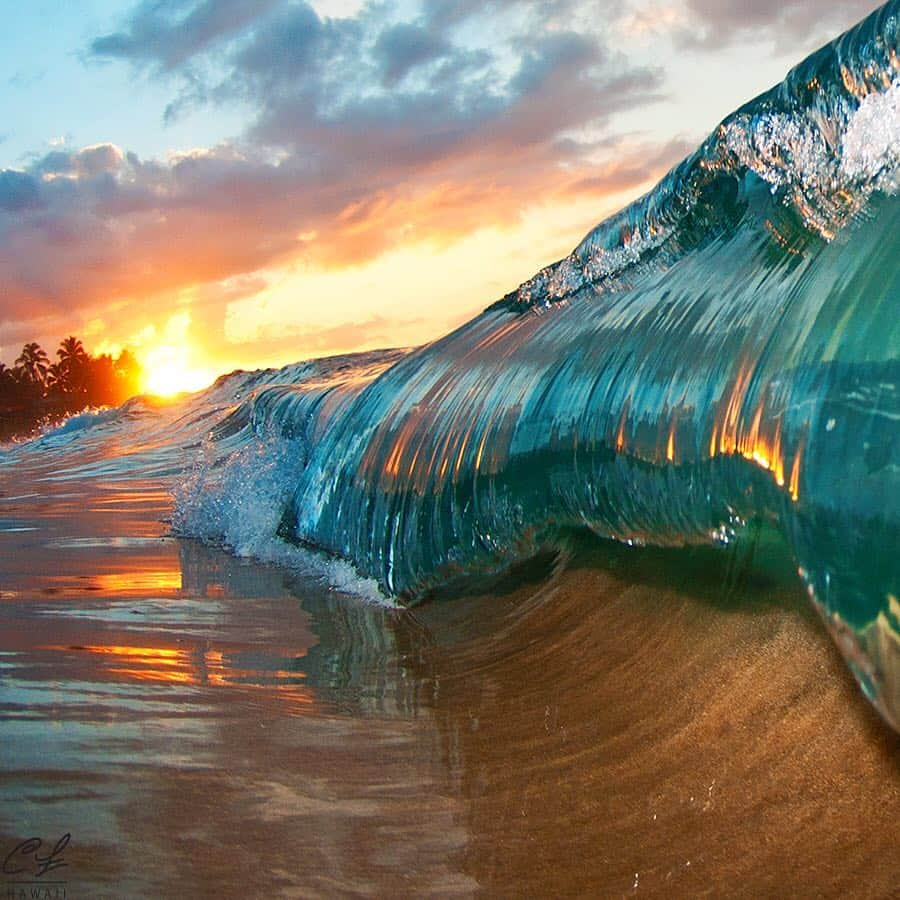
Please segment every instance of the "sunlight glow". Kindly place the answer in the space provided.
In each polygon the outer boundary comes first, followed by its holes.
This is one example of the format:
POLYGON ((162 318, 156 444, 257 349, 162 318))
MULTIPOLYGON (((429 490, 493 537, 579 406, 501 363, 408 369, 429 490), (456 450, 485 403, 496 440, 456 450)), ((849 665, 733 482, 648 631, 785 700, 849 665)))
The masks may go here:
POLYGON ((143 371, 143 392, 165 397, 179 393, 197 391, 209 385, 216 375, 208 370, 195 368, 189 364, 189 354, 187 348, 170 345, 161 345, 148 350, 139 355, 143 371))

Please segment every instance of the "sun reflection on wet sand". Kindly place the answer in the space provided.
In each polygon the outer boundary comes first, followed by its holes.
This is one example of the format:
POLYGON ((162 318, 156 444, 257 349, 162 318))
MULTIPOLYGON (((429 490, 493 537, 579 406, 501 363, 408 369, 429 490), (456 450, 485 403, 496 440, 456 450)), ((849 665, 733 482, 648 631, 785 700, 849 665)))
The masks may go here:
MULTIPOLYGON (((204 649, 198 645, 187 647, 151 647, 128 645, 74 645, 43 645, 33 648, 38 651, 61 654, 69 658, 74 654, 87 654, 89 672, 84 679, 99 683, 107 680, 142 683, 156 682, 192 686, 221 687, 239 687, 246 690, 257 690, 268 695, 266 699, 289 706, 288 714, 305 714, 316 706, 315 692, 305 684, 306 673, 299 668, 281 668, 286 662, 298 667, 306 655, 307 647, 267 649, 265 654, 257 654, 258 668, 243 667, 240 662, 244 649, 242 645, 229 649, 204 649)), ((59 659, 51 665, 65 666, 65 660, 59 659)))
POLYGON ((148 519, 156 503, 103 488, 41 483, 41 508, 20 509, 34 531, 15 533, 18 544, 3 575, 0 723, 4 740, 0 774, 6 805, 0 816, 0 847, 14 841, 27 815, 29 833, 73 832, 70 886, 125 896, 238 896, 246 887, 246 866, 255 867, 254 885, 277 891, 287 885, 328 892, 338 884, 365 884, 376 870, 384 890, 413 887, 470 893, 475 884, 449 862, 466 839, 456 820, 456 802, 443 796, 440 762, 420 749, 434 727, 419 702, 417 684, 404 685, 393 622, 402 612, 364 605, 278 570, 244 562, 194 543, 155 536, 148 519), (377 862, 390 841, 410 848, 426 837, 418 861, 377 862), (278 870, 256 869, 274 854, 278 870), (205 861, 199 868, 190 848, 197 844, 205 861), (315 867, 296 866, 297 853, 315 867), (227 835, 239 836, 239 849, 227 835))

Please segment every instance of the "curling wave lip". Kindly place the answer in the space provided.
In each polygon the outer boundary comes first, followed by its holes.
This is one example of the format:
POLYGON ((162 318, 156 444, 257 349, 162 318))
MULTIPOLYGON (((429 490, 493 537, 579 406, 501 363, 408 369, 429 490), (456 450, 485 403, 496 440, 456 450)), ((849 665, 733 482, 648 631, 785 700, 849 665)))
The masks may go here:
MULTIPOLYGON (((573 525, 626 543, 677 546, 702 542, 726 545, 760 520, 783 532, 811 598, 864 692, 895 729, 900 721, 900 439, 900 200, 900 120, 899 3, 893 1, 797 66, 780 85, 739 109, 649 194, 591 231, 570 256, 547 268, 455 332, 423 348, 299 363, 282 370, 225 375, 205 391, 166 408, 137 399, 117 410, 82 416, 36 442, 42 477, 59 483, 89 475, 137 484, 155 476, 177 483, 174 530, 266 561, 304 567, 315 558, 327 578, 376 602, 413 602, 431 588, 467 574, 493 572, 555 543, 573 525), (112 434, 120 451, 113 459, 105 442, 112 434)), ((13 465, 23 449, 0 455, 0 466, 13 465)))
POLYGON ((754 518, 774 522, 789 539, 811 596, 865 692, 894 727, 900 721, 897 652, 900 623, 888 598, 898 596, 900 363, 900 208, 896 197, 900 167, 900 80, 897 3, 890 3, 796 67, 781 84, 739 109, 649 194, 593 230, 567 258, 548 267, 456 332, 402 359, 373 381, 346 393, 340 407, 319 418, 315 391, 296 400, 294 425, 304 449, 280 521, 279 534, 347 559, 388 593, 413 599, 429 587, 462 573, 496 569, 555 541, 561 527, 583 525, 608 538, 665 545, 720 539, 754 518))

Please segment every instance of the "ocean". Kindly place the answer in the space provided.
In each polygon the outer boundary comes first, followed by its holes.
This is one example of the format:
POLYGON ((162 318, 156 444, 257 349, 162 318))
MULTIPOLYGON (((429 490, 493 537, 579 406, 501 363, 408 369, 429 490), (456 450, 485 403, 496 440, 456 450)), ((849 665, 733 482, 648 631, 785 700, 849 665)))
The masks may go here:
POLYGON ((422 348, 373 352, 222 376, 210 389, 169 402, 138 396, 119 408, 81 414, 31 440, 0 448, 0 844, 4 891, 55 890, 62 897, 406 895, 897 896, 900 883, 900 395, 900 5, 893 1, 794 68, 782 83, 739 109, 650 193, 592 230, 575 249, 454 332, 422 348))

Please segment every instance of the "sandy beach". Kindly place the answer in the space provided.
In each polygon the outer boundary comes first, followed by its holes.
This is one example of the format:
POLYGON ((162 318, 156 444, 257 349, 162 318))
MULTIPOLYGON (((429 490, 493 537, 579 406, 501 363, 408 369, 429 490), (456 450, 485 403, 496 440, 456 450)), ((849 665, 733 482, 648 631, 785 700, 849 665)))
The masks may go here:
POLYGON ((34 836, 48 849, 69 833, 61 867, 37 876, 36 851, 8 856, 3 895, 20 897, 18 882, 60 880, 68 898, 387 896, 799 896, 897 897, 896 829, 900 807, 900 741, 867 705, 785 564, 781 572, 750 570, 729 586, 729 555, 709 549, 686 552, 616 548, 575 536, 566 561, 548 555, 484 586, 482 595, 438 597, 409 612, 373 606, 293 571, 260 565, 167 534, 168 498, 165 481, 119 484, 34 464, 0 469, 3 540, 2 620, 0 845, 6 855, 34 836))

